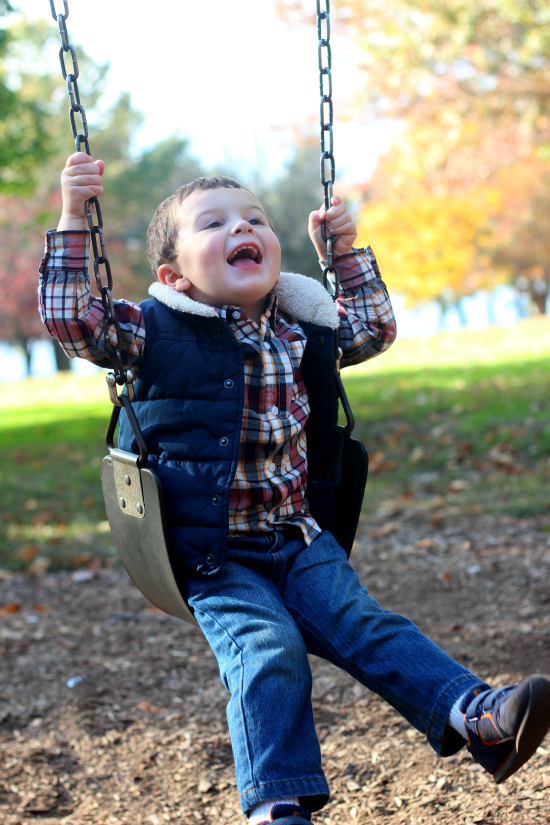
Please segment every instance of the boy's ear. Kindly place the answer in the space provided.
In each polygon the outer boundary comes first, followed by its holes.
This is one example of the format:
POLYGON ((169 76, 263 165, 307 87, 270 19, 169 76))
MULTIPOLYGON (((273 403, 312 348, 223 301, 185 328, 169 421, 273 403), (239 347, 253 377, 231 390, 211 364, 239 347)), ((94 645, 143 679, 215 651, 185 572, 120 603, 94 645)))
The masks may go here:
POLYGON ((157 275, 160 282, 168 286, 174 286, 177 280, 182 277, 181 273, 176 262, 173 262, 161 264, 158 268, 157 275))
POLYGON ((176 262, 172 263, 166 263, 159 266, 157 273, 159 281, 163 284, 172 288, 179 292, 185 292, 190 288, 191 284, 190 280, 182 274, 176 262))

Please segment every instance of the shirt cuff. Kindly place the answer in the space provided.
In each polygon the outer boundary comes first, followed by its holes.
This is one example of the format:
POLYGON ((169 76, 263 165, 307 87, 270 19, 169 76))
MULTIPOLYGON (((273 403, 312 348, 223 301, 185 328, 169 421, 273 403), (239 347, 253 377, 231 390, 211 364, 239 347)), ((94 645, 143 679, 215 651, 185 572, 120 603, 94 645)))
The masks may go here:
POLYGON ((354 292, 372 282, 376 280, 381 281, 380 271, 372 247, 368 247, 359 249, 353 248, 351 252, 334 259, 334 262, 337 267, 342 290, 354 292))
POLYGON ((64 271, 88 271, 90 242, 91 233, 89 229, 83 230, 70 230, 60 231, 51 229, 46 232, 45 239, 45 254, 39 268, 41 273, 47 270, 64 271))

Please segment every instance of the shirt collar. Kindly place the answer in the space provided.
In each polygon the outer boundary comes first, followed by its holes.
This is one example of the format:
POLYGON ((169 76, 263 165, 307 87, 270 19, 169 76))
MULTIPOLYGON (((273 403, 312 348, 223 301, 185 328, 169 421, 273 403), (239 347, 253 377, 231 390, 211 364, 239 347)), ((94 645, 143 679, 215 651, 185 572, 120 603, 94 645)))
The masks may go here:
MULTIPOLYGON (((264 310, 261 321, 261 327, 265 325, 270 327, 274 334, 276 331, 276 321, 278 302, 277 295, 271 291, 266 297, 264 310)), ((240 321, 250 320, 243 309, 240 307, 231 305, 213 306, 220 318, 228 323, 237 323, 240 321), (238 313, 239 317, 236 317, 238 313)))

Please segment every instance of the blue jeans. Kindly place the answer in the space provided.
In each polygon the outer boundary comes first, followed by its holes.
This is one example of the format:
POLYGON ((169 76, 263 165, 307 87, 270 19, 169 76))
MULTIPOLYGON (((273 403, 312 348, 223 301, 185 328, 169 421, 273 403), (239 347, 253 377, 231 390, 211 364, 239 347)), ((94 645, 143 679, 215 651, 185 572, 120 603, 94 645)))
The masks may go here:
POLYGON ((296 796, 309 811, 321 808, 329 799, 329 788, 322 769, 320 748, 315 731, 311 700, 312 679, 307 653, 315 654, 345 670, 365 686, 383 698, 425 736, 434 750, 443 756, 457 752, 465 741, 446 724, 452 704, 465 692, 481 681, 452 659, 405 618, 382 609, 361 584, 345 553, 327 530, 307 547, 302 538, 272 532, 271 543, 264 536, 233 539, 228 559, 219 575, 190 577, 185 584, 190 605, 217 658, 223 683, 231 694, 227 712, 242 808, 245 813, 262 801, 296 796))

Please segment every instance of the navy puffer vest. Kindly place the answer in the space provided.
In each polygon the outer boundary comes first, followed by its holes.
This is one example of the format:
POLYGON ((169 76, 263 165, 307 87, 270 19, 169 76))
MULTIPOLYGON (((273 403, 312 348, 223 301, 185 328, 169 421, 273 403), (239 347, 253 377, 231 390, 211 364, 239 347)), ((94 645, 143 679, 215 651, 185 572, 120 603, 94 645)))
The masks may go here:
MULTIPOLYGON (((239 344, 230 329, 217 315, 205 316, 183 311, 153 299, 141 303, 146 333, 144 359, 135 383, 134 409, 149 449, 148 466, 157 473, 162 484, 175 557, 182 566, 213 575, 223 566, 227 552, 229 493, 237 465, 244 399, 244 364, 239 344)), ((322 455, 329 445, 336 425, 338 406, 334 376, 334 329, 309 322, 299 321, 308 339, 301 366, 312 410, 306 427, 309 470, 321 463, 322 455)), ((127 416, 121 411, 119 445, 124 450, 139 453, 127 416)))

